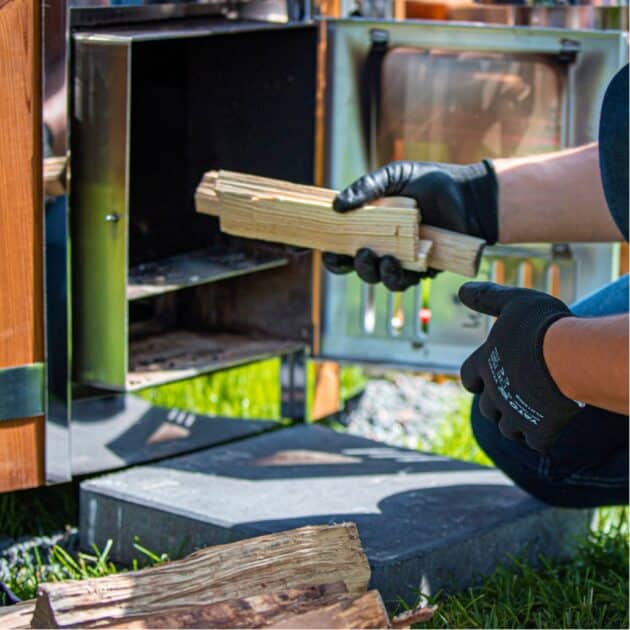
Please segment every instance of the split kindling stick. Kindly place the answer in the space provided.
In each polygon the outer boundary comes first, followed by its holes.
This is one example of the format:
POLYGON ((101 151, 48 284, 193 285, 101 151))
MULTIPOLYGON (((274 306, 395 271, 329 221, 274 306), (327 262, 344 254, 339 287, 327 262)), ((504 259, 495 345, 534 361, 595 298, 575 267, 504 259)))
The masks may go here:
POLYGON ((211 171, 205 174, 197 189, 195 197, 197 212, 218 216, 221 231, 231 235, 350 255, 365 247, 371 248, 379 255, 392 255, 400 260, 404 268, 415 271, 423 271, 430 267, 472 277, 476 276, 485 242, 481 239, 421 223, 420 210, 411 207, 374 205, 343 213, 335 212, 332 207, 335 191, 327 189, 228 171, 211 171))

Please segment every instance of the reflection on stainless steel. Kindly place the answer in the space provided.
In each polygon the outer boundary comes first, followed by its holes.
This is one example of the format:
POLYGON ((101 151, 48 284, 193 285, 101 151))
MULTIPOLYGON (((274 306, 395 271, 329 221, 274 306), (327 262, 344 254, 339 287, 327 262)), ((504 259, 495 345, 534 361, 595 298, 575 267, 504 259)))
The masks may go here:
MULTIPOLYGON (((46 299, 45 303, 46 339, 47 395, 45 466, 46 481, 59 482, 71 479, 70 434, 70 311, 69 294, 70 276, 68 246, 68 223, 67 200, 65 195, 45 200, 44 213, 46 299)), ((65 156, 67 149, 67 58, 66 52, 67 30, 66 0, 47 0, 43 5, 43 87, 44 157, 65 156)))
POLYGON ((562 99, 565 83, 565 69, 551 57, 540 55, 454 52, 402 48, 392 48, 386 59, 383 70, 383 100, 379 144, 381 162, 406 159, 461 163, 475 162, 485 157, 532 154, 561 148, 562 99))
POLYGON ((340 453, 333 453, 326 451, 321 451, 297 449, 287 450, 289 449, 275 452, 270 455, 247 462, 247 466, 267 467, 280 466, 298 466, 340 464, 353 464, 362 462, 362 458, 347 455, 340 453))
POLYGON ((215 18, 190 25, 186 22, 118 25, 75 33, 72 132, 73 169, 74 291, 74 371, 77 381, 119 390, 135 389, 270 355, 255 344, 235 344, 233 351, 222 349, 220 356, 188 361, 187 368, 147 370, 137 364, 137 335, 164 334, 164 343, 172 342, 176 330, 196 330, 213 339, 223 332, 268 331, 272 348, 281 351, 283 338, 305 341, 309 331, 300 332, 301 313, 309 313, 308 300, 286 311, 293 321, 283 327, 277 304, 266 317, 255 295, 263 285, 250 288, 233 307, 236 296, 207 285, 239 281, 245 274, 264 273, 268 285, 286 275, 282 293, 293 291, 291 277, 308 292, 309 268, 287 263, 288 250, 281 246, 263 246, 232 239, 218 232, 216 220, 194 212, 193 193, 203 173, 212 168, 235 168, 310 182, 312 168, 316 27, 266 24, 215 18), (177 290, 178 294, 163 300, 158 297, 177 290), (291 155, 305 155, 301 161, 291 155))
POLYGON ((48 396, 46 418, 46 479, 50 482, 62 482, 71 478, 71 443, 70 416, 71 410, 70 339, 71 335, 69 281, 69 237, 67 203, 67 197, 63 195, 47 200, 45 206, 45 228, 46 328, 46 380, 48 396))
MULTIPOLYGON (((340 189, 375 166, 398 158, 466 163, 486 157, 505 157, 559 149, 566 145, 587 143, 596 138, 600 104, 608 80, 627 59, 626 34, 485 26, 472 24, 425 22, 379 22, 367 20, 343 20, 328 24, 328 35, 328 186, 340 189), (362 123, 361 83, 353 79, 360 74, 370 51, 372 30, 388 31, 389 49, 383 62, 380 117, 378 121, 378 157, 376 165, 362 123)), ((401 297, 402 319, 383 286, 373 287, 371 328, 365 329, 365 288, 356 276, 327 276, 322 354, 328 357, 398 364, 454 372, 488 333, 489 318, 471 312, 460 304, 456 293, 464 279, 444 272, 418 289, 407 290, 401 297)), ((571 247, 572 256, 557 257, 550 245, 486 248, 479 277, 516 285, 520 282, 544 290, 551 286, 565 302, 587 293, 610 280, 615 247, 589 244, 571 247)))
POLYGON ((403 306, 403 294, 399 292, 391 292, 389 296, 389 302, 388 315, 390 330, 390 334, 393 336, 397 336, 401 334, 405 326, 405 314, 403 306))
POLYGON ((67 67, 66 44, 67 32, 66 23, 67 17, 66 8, 67 0, 48 0, 43 5, 44 63, 43 89, 44 87, 43 119, 51 136, 44 141, 49 145, 45 147, 47 156, 54 155, 60 156, 65 154, 67 147, 67 94, 66 85, 67 67))
POLYGON ((246 361, 256 361, 301 350, 304 346, 296 341, 266 338, 259 339, 241 335, 222 333, 195 333, 181 330, 169 332, 134 341, 129 344, 129 368, 123 389, 131 391, 161 384, 189 378, 201 374, 238 365, 246 361))
POLYGON ((463 2, 446 6, 447 19, 457 21, 491 23, 515 26, 547 27, 573 29, 599 29, 606 30, 611 29, 628 30, 628 3, 620 2, 618 6, 593 3, 582 3, 578 5, 560 5, 556 6, 544 5, 531 6, 511 4, 492 4, 463 2))
MULTIPOLYGON (((135 335, 165 326, 163 315, 173 330, 173 300, 165 292, 180 290, 196 291, 194 286, 216 280, 235 283, 233 293, 248 292, 241 304, 230 306, 219 289, 211 295, 195 295, 190 299, 205 303, 194 317, 213 320, 211 327, 231 312, 233 326, 265 330, 252 306, 263 292, 256 282, 243 281, 243 274, 265 271, 269 285, 287 289, 307 312, 310 307, 298 286, 307 285, 300 276, 310 277, 310 260, 291 252, 291 268, 300 270, 293 276, 282 271, 288 264, 287 253, 256 247, 217 256, 221 248, 203 238, 206 230, 197 231, 199 241, 178 257, 179 251, 151 256, 153 246, 163 240, 146 218, 155 208, 149 205, 144 214, 128 210, 130 143, 130 130, 129 53, 135 33, 138 42, 153 25, 153 39, 177 38, 197 42, 200 34, 211 34, 223 20, 223 32, 265 30, 265 22, 310 18, 310 2, 276 0, 249 2, 227 0, 165 3, 111 0, 51 0, 45 6, 44 118, 47 124, 47 155, 66 155, 69 120, 73 121, 73 181, 71 214, 64 196, 48 203, 46 215, 47 245, 47 340, 48 350, 47 479, 60 482, 71 475, 69 406, 71 381, 70 372, 69 238, 68 215, 73 217, 74 261, 74 326, 81 343, 75 343, 75 371, 92 382, 113 381, 124 388, 130 341, 127 330, 132 327, 135 335), (89 61, 77 44, 70 64, 68 45, 73 34, 109 26, 110 40, 127 38, 128 46, 107 47, 105 40, 90 42, 98 52, 89 61), (145 304, 154 300, 158 305, 157 320, 143 320, 145 304), (193 251, 210 244, 215 254, 202 261, 193 251), (86 370, 86 357, 98 357, 98 371, 86 370), (213 299, 221 299, 221 308, 207 309, 213 299), (76 73, 73 82, 66 79, 69 66, 76 73), (71 107, 67 107, 68 84, 72 90, 71 107), (132 266, 126 274, 129 243, 132 266), (160 304, 172 309, 165 314, 159 313, 160 304), (133 310, 131 327, 128 323, 128 310, 133 310)), ((110 446, 104 445, 95 457, 88 456, 91 431, 115 424, 116 412, 111 406, 98 406, 90 424, 74 423, 74 471, 97 470, 125 463, 108 456, 110 446)), ((311 333, 294 309, 288 309, 286 319, 275 317, 277 306, 266 306, 259 315, 292 338, 300 338, 299 349, 311 333)), ((292 114, 284 117, 285 130, 290 119, 301 121, 301 131, 291 133, 296 142, 312 141, 310 101, 302 96, 300 105, 288 102, 292 114)), ((198 120, 206 114, 180 115, 178 108, 160 111, 165 102, 159 94, 144 99, 156 104, 153 115, 161 128, 167 120, 198 120)), ((315 56, 314 32, 312 28, 294 61, 311 83, 315 74, 309 67, 315 56)), ((189 62, 188 72, 221 72, 230 55, 219 54, 189 62)), ((261 344, 249 342, 224 351, 231 356, 248 347, 239 362, 258 357, 261 344)), ((303 416, 304 399, 293 387, 287 415, 303 416)), ((308 157, 294 167, 293 177, 309 182, 311 161, 308 157)), ((154 174, 148 165, 146 175, 131 171, 135 180, 147 181, 150 174, 171 191, 178 185, 154 174)), ((153 83, 159 93, 164 78, 164 93, 177 96, 166 70, 153 83)), ((159 451, 143 449, 137 441, 131 462, 159 456, 159 451)), ((265 352, 284 352, 287 342, 271 338, 265 352)), ((212 430, 195 440, 193 448, 214 442, 212 430)), ((302 91, 307 84, 290 69, 288 79, 302 91)), ((181 438, 171 453, 191 448, 192 441, 181 438)), ((260 116, 274 99, 263 91, 260 116)), ((167 219, 182 211, 179 204, 170 204, 167 219)), ((171 146, 163 155, 182 156, 181 148, 171 146)), ((240 146, 240 155, 251 163, 251 150, 240 146)), ((182 128, 180 138, 195 137, 195 131, 182 128)), ((147 140, 154 149, 161 135, 151 134, 147 140)), ((170 220, 164 230, 178 238, 170 220)), ((84 401, 82 392, 74 402, 76 411, 84 401)), ((210 96, 209 82, 203 81, 206 101, 210 96)), ((195 170, 185 187, 194 186, 195 170)), ((198 139, 200 146, 211 146, 207 139, 198 139)), ((280 149, 276 154, 285 157, 292 152, 280 149)), ((260 140, 266 153, 271 142, 260 140)), ((279 168, 272 157, 268 168, 279 168)), ((146 438, 155 446, 154 432, 146 438)), ((220 358, 211 365, 229 364, 220 358)), ((182 65, 172 64, 179 74, 182 65)), ((219 155, 232 155, 219 149, 219 155)), ((191 374, 201 369, 194 365, 191 374)))
POLYGON ((72 171, 73 183, 70 196, 73 240, 73 366, 75 375, 80 375, 85 382, 108 383, 123 387, 125 382, 123 366, 127 364, 127 341, 128 331, 126 283, 128 213, 128 153, 127 120, 130 98, 127 78, 131 61, 131 52, 128 46, 105 46, 79 41, 75 46, 75 64, 72 127, 72 171), (97 369, 91 361, 91 357, 98 357, 97 369), (115 215, 119 218, 115 221, 107 219, 115 215), (123 313, 122 317, 114 317, 113 313, 123 313), (89 148, 98 146, 98 151, 89 148))
POLYGON ((231 0, 205 0, 199 3, 193 0, 177 3, 159 3, 153 4, 142 2, 116 3, 100 0, 96 2, 89 2, 85 0, 72 0, 70 14, 70 26, 72 30, 100 27, 116 24, 155 23, 170 20, 178 20, 218 16, 236 16, 239 3, 231 0))
MULTIPOLYGON (((63 156, 69 148, 67 122, 72 124, 71 209, 62 196, 46 207, 48 391, 47 438, 47 479, 59 481, 70 476, 157 458, 254 433, 267 424, 211 419, 186 410, 162 409, 128 395, 108 396, 77 386, 70 441, 70 323, 74 319, 75 377, 121 389, 174 380, 264 356, 281 355, 282 414, 301 418, 304 406, 304 349, 311 341, 310 297, 311 257, 307 254, 224 239, 208 223, 198 223, 191 206, 192 192, 202 171, 219 166, 309 182, 313 171, 316 27, 306 24, 311 12, 309 0, 215 0, 169 4, 89 0, 48 0, 45 9, 44 118, 50 132, 47 152, 63 156), (68 214, 72 217, 74 311, 69 310, 68 214), (219 252, 225 246, 232 253, 199 259, 194 253, 203 247, 219 252), (66 42, 75 42, 69 65, 66 42)), ((380 119, 372 137, 380 136, 378 162, 397 156, 473 159, 484 148, 490 156, 589 141, 594 137, 601 95, 607 80, 626 57, 623 35, 418 23, 358 20, 329 23, 327 77, 328 184, 339 188, 372 167, 363 132, 358 83, 374 29, 386 32, 391 48, 387 64, 401 66, 387 73, 380 119), (560 63, 564 40, 579 42, 580 51, 568 72, 560 63), (466 109, 479 115, 472 129, 465 129, 466 109)), ((354 276, 333 278, 327 283, 323 353, 342 357, 452 370, 487 332, 488 319, 463 309, 455 296, 462 279, 448 273, 394 297, 381 287, 367 287, 354 276)), ((611 254, 608 245, 571 247, 572 256, 559 256, 543 247, 488 249, 481 276, 500 270, 503 281, 517 283, 521 262, 530 265, 522 280, 569 297, 592 289, 610 274, 611 254), (576 261, 593 271, 575 275, 576 261)), ((491 16, 502 12, 503 23, 557 24, 559 12, 538 8, 482 7, 491 16)), ((595 13, 580 8, 562 12, 562 19, 594 20, 595 13)), ((388 16, 388 3, 372 2, 369 9, 388 16)))
POLYGON ((244 252, 211 249, 206 248, 156 261, 142 263, 130 269, 127 286, 127 298, 131 301, 184 288, 222 280, 244 274, 286 265, 289 260, 277 256, 249 255, 244 252))
POLYGON ((431 279, 426 280, 422 280, 414 290, 413 303, 413 335, 415 344, 425 343, 432 314, 429 308, 430 302, 431 279))
POLYGON ((362 324, 363 330, 366 334, 370 335, 374 332, 376 324, 376 312, 374 300, 375 290, 374 286, 363 282, 361 293, 362 297, 362 324))
POLYGON ((243 420, 210 416, 174 408, 158 407, 131 394, 101 395, 81 399, 75 402, 73 409, 72 446, 72 471, 74 475, 88 474, 108 469, 118 468, 169 456, 257 434, 275 427, 276 422, 257 420, 243 420))

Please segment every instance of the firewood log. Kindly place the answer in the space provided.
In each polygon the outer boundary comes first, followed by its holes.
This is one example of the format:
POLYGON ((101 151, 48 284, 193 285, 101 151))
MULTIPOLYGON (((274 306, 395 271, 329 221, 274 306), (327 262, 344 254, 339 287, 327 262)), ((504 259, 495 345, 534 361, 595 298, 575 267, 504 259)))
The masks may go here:
POLYGON ((35 599, 28 600, 9 606, 0 607, 0 628, 3 630, 22 630, 26 628, 31 628, 31 621, 33 616, 35 605, 35 599))
POLYGON ((220 229, 228 234, 349 255, 354 255, 360 248, 369 247, 380 255, 390 254, 397 257, 408 270, 423 271, 430 267, 454 272, 472 277, 477 273, 484 243, 481 239, 422 224, 420 220, 420 210, 406 206, 394 207, 381 204, 363 207, 351 212, 337 213, 331 208, 336 191, 228 171, 207 172, 196 190, 196 211, 219 217, 220 229))
POLYGON ((291 589, 275 593, 268 593, 240 599, 231 599, 206 605, 169 609, 156 613, 139 617, 127 617, 102 627, 110 629, 124 628, 130 630, 173 628, 212 628, 216 629, 231 628, 260 628, 278 623, 285 619, 353 597, 349 595, 343 581, 334 584, 291 589))
POLYGON ((205 605, 229 599, 238 599, 295 588, 343 582, 351 595, 358 596, 366 592, 370 576, 370 570, 354 523, 332 526, 312 526, 208 548, 198 551, 183 559, 143 570, 87 580, 43 584, 39 587, 32 627, 59 627, 103 625, 130 617, 154 614, 166 609, 205 605))
POLYGON ((392 627, 396 629, 410 628, 412 624, 415 624, 425 622, 431 619, 434 615, 437 608, 436 606, 421 606, 404 612, 394 617, 391 622, 392 627))
POLYGON ((387 612, 378 591, 373 590, 355 600, 349 597, 337 603, 293 616, 273 625, 274 628, 295 629, 360 628, 390 628, 387 612))

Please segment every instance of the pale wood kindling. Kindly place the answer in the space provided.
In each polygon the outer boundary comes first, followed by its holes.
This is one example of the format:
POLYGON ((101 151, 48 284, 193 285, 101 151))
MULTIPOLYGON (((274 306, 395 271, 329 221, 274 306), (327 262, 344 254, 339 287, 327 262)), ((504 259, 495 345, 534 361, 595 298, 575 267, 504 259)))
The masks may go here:
POLYGON ((44 191, 46 196, 55 196, 64 195, 66 191, 66 180, 67 159, 64 155, 60 157, 51 157, 44 159, 44 191))
POLYGON ((219 217, 221 231, 232 235, 351 255, 363 247, 369 247, 379 254, 396 256, 407 270, 424 271, 429 267, 456 272, 471 277, 477 273, 484 241, 477 238, 422 224, 419 210, 407 207, 366 206, 350 212, 340 213, 333 211, 332 204, 336 191, 230 171, 211 171, 206 174, 199 185, 195 196, 197 211, 219 217))

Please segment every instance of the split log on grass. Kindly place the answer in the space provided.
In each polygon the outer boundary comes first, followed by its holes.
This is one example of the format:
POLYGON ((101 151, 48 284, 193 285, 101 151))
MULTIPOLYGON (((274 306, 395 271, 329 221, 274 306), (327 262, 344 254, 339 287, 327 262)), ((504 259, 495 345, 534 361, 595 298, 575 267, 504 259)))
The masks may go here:
POLYGON ((350 255, 363 247, 369 247, 380 255, 390 254, 397 257, 406 269, 423 271, 430 267, 451 271, 472 277, 476 275, 485 241, 477 238, 421 224, 419 210, 406 206, 385 208, 380 204, 363 207, 351 212, 337 213, 332 208, 335 191, 317 187, 294 184, 285 181, 226 171, 212 171, 205 174, 197 189, 195 197, 197 211, 219 217, 221 231, 229 234, 350 255))
POLYGON ((348 598, 331 605, 288 618, 272 626, 276 628, 292 629, 363 628, 367 629, 376 628, 391 628, 384 604, 378 591, 373 590, 358 598, 348 598))
POLYGON ((66 184, 65 180, 66 176, 67 158, 64 156, 60 157, 52 157, 44 159, 44 190, 46 196, 55 196, 64 195, 66 191, 66 184))
POLYGON ((312 526, 208 548, 198 551, 183 559, 143 570, 87 580, 43 584, 39 586, 33 627, 59 627, 101 625, 128 617, 148 615, 172 608, 204 605, 229 599, 237 599, 299 587, 343 582, 352 596, 365 594, 370 577, 370 570, 354 523, 332 526, 312 526))
POLYGON ((27 628, 31 628, 31 622, 35 607, 35 599, 28 600, 9 606, 0 607, 0 628, 3 630, 21 630, 27 628))
POLYGON ((114 629, 142 630, 152 628, 158 629, 167 628, 179 629, 184 628, 258 628, 273 625, 291 617, 354 597, 349 595, 344 582, 332 584, 285 590, 277 593, 269 593, 241 599, 231 599, 206 605, 172 609, 141 617, 128 617, 104 626, 110 630, 114 629))

